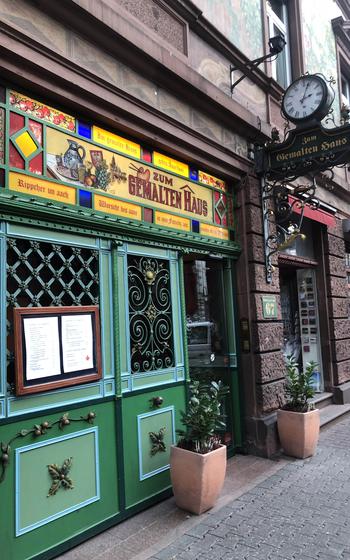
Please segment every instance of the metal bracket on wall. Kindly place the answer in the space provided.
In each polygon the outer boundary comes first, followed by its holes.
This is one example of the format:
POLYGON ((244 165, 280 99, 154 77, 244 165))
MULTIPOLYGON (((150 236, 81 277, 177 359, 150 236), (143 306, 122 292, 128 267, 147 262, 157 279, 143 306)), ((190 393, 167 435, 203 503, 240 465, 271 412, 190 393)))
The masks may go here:
POLYGON ((302 227, 304 215, 304 210, 306 205, 313 209, 318 209, 320 202, 315 196, 316 184, 315 176, 305 184, 294 185, 288 181, 277 180, 269 181, 265 173, 261 178, 263 226, 266 278, 267 283, 272 283, 272 276, 275 269, 271 259, 280 251, 287 248, 295 242, 298 237, 305 240, 306 236, 302 232, 302 227))

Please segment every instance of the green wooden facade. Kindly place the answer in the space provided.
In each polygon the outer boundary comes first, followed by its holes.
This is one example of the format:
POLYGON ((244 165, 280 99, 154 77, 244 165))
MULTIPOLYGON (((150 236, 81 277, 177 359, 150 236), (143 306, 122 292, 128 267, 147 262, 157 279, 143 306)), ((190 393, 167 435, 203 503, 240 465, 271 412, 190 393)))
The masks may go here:
MULTIPOLYGON (((50 558, 171 493, 169 473, 169 447, 175 442, 180 420, 179 411, 184 409, 190 379, 186 335, 186 315, 182 257, 191 253, 203 256, 213 255, 222 260, 229 350, 227 359, 231 439, 230 453, 241 445, 237 349, 235 331, 233 278, 239 246, 234 240, 234 224, 225 216, 233 206, 231 191, 202 184, 197 179, 166 172, 167 177, 176 177, 192 190, 204 189, 212 201, 212 214, 204 223, 225 233, 226 239, 201 233, 201 220, 180 212, 170 214, 186 225, 186 229, 158 226, 154 215, 162 210, 150 204, 120 200, 139 208, 139 219, 97 210, 93 198, 107 196, 103 189, 51 176, 47 150, 48 130, 60 132, 80 144, 93 144, 97 153, 106 148, 79 133, 85 122, 50 108, 50 121, 44 105, 21 93, 22 106, 10 88, 3 88, 0 109, 1 120, 0 173, 0 439, 1 443, 0 471, 0 548, 5 560, 27 560, 31 558, 50 558), (101 323, 102 377, 100 381, 17 397, 13 373, 16 358, 13 342, 13 307, 99 305, 101 323), (144 371, 131 363, 139 348, 131 343, 130 266, 141 266, 142 259, 152 262, 153 270, 165 270, 169 287, 169 313, 172 334, 168 344, 172 358, 144 371), (74 488, 65 488, 62 483, 52 495, 50 489, 53 483, 48 464, 62 470, 66 461, 71 461, 68 475, 74 488), (152 453, 151 434, 163 430, 165 450, 152 453), (56 200, 60 188, 74 198, 74 202, 56 200), (161 406, 154 406, 153 397, 163 398, 161 406), (24 184, 37 185, 26 193, 24 184), (214 218, 222 201, 220 217, 214 218), (14 190, 15 181, 22 187, 14 190)), ((151 161, 142 159, 142 145, 139 159, 111 149, 115 159, 127 157, 133 165, 158 171, 151 161)), ((109 200, 120 201, 117 195, 107 193, 109 200)))

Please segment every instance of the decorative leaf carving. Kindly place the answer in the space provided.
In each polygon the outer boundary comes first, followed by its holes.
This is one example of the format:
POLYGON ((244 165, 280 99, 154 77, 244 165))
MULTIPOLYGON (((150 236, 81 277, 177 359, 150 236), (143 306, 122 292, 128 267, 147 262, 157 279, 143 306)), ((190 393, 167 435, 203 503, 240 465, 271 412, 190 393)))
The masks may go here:
POLYGON ((150 439, 152 443, 152 447, 150 452, 151 456, 153 456, 159 452, 165 452, 166 450, 166 446, 164 442, 164 437, 166 429, 165 427, 164 427, 159 430, 159 432, 149 432, 150 439))
POLYGON ((61 467, 56 464, 52 464, 48 465, 48 470, 50 475, 52 479, 52 483, 47 496, 48 497, 55 495, 61 486, 66 490, 74 488, 72 479, 68 476, 72 465, 72 457, 69 458, 65 459, 61 467))

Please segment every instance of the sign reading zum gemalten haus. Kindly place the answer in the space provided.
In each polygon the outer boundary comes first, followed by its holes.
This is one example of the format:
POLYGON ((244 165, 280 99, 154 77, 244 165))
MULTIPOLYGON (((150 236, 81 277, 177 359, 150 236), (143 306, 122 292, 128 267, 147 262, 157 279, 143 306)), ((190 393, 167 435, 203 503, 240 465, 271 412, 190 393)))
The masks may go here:
POLYGON ((330 167, 344 163, 350 162, 350 125, 347 125, 330 129, 326 129, 320 125, 316 124, 307 129, 294 129, 289 133, 286 141, 279 144, 272 144, 264 149, 264 157, 257 164, 258 172, 265 172, 271 177, 279 178, 284 175, 300 176, 308 172, 316 172, 321 171, 330 167))

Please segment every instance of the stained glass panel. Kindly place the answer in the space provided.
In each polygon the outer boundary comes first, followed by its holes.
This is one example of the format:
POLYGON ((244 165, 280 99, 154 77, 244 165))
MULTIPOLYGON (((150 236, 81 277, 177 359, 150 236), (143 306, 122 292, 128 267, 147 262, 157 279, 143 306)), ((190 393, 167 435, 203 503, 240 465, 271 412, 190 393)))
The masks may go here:
POLYGON ((15 168, 24 169, 25 165, 24 160, 12 143, 11 141, 9 144, 9 152, 10 166, 15 168))
POLYGON ((42 124, 32 120, 29 120, 29 127, 39 144, 42 145, 42 124))
POLYGON ((0 164, 4 164, 5 155, 4 151, 5 141, 5 113, 4 109, 0 109, 0 164))
POLYGON ((25 127, 25 121, 24 116, 18 114, 13 112, 10 112, 10 135, 14 134, 20 130, 25 127))
POLYGON ((14 141, 17 147, 21 150, 25 157, 27 157, 31 155, 37 150, 37 146, 36 144, 30 135, 27 131, 25 131, 17 137, 14 141))
POLYGON ((33 173, 42 174, 43 172, 43 156, 42 152, 38 154, 33 158, 32 158, 29 164, 29 171, 33 173))

